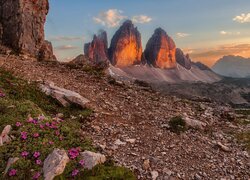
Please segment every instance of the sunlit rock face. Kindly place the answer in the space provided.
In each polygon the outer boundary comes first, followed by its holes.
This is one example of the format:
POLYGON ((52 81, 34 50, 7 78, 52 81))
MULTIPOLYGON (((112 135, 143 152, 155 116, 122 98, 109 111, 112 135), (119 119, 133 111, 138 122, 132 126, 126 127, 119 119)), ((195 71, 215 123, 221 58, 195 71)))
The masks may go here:
POLYGON ((176 51, 176 47, 174 42, 171 37, 169 37, 165 31, 163 29, 159 28, 155 30, 155 31, 151 38, 149 40, 146 46, 144 53, 145 58, 148 64, 153 66, 156 67, 164 69, 171 68, 175 68, 176 66, 176 59, 175 55, 176 51))
POLYGON ((52 54, 49 55, 48 53, 53 53, 51 50, 51 44, 47 43, 44 38, 44 26, 49 9, 49 4, 48 0, 5 0, 1 0, 0 9, 0 42, 4 45, 12 48, 15 52, 29 55, 38 58, 44 57, 45 58, 49 57, 51 61, 53 58, 55 61, 55 56, 52 54), (49 50, 45 53, 44 50, 49 50))
POLYGON ((191 69, 191 67, 192 63, 190 58, 188 54, 186 56, 181 49, 177 48, 176 51, 176 59, 177 63, 189 70, 191 69))
POLYGON ((110 62, 114 65, 118 67, 124 67, 139 64, 141 60, 142 52, 141 34, 139 32, 134 26, 132 22, 133 21, 128 20, 123 23, 123 24, 115 34, 112 39, 109 51, 110 62))
POLYGON ((104 31, 100 31, 98 35, 94 35, 93 41, 90 43, 85 44, 84 48, 84 52, 87 58, 95 64, 101 63, 102 62, 106 62, 108 59, 108 48, 107 33, 104 31))

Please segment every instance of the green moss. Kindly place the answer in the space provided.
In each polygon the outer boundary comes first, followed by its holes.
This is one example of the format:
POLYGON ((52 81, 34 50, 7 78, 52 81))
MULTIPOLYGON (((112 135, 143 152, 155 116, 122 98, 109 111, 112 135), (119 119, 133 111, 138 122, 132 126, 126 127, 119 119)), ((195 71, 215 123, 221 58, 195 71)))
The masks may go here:
POLYGON ((184 132, 186 129, 186 123, 182 118, 181 116, 177 116, 172 118, 171 119, 169 122, 170 129, 171 131, 176 133, 179 134, 182 132, 184 132))

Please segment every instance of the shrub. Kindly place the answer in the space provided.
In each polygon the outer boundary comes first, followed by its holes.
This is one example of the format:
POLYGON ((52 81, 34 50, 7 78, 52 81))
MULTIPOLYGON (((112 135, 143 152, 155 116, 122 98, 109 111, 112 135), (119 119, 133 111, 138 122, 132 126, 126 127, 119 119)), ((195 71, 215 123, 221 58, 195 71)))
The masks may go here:
POLYGON ((186 129, 186 123, 182 118, 181 116, 177 116, 172 118, 171 119, 169 122, 170 129, 171 131, 176 133, 179 134, 182 132, 184 132, 186 129))

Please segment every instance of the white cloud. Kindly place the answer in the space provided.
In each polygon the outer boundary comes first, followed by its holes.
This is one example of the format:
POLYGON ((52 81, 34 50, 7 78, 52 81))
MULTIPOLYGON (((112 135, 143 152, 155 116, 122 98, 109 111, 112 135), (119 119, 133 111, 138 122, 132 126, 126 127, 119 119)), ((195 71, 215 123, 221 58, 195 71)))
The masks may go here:
POLYGON ((67 36, 57 36, 49 38, 50 41, 74 41, 83 40, 84 38, 83 37, 79 37, 67 36))
POLYGON ((145 24, 143 23, 148 23, 153 20, 152 19, 152 18, 145 15, 136 15, 138 16, 133 16, 132 19, 133 22, 136 23, 145 24))
POLYGON ((176 33, 177 38, 184 38, 189 36, 191 35, 187 33, 183 33, 179 32, 180 33, 176 33))
POLYGON ((57 50, 71 50, 79 48, 77 46, 67 45, 61 45, 63 46, 58 46, 54 48, 57 50))
POLYGON ((111 27, 115 27, 119 26, 120 22, 126 18, 127 17, 122 15, 123 12, 121 10, 115 9, 110 9, 107 11, 99 13, 100 14, 96 17, 93 17, 94 22, 100 24, 102 24, 104 26, 111 27))
POLYGON ((220 34, 223 35, 240 35, 242 33, 238 32, 230 32, 222 30, 221 32, 220 30, 220 34))
POLYGON ((246 13, 242 13, 242 14, 237 16, 233 18, 233 22, 234 21, 241 23, 249 23, 250 21, 250 13, 244 14, 246 13))

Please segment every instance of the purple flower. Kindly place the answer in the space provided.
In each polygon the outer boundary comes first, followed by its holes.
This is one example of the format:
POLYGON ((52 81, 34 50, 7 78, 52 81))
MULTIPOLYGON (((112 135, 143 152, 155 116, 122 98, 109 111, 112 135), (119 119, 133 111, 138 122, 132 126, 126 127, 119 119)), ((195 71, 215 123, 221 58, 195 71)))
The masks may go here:
POLYGON ((33 136, 35 138, 39 137, 39 133, 34 133, 33 136))
POLYGON ((35 153, 34 151, 33 157, 38 158, 40 156, 40 152, 36 151, 35 153))
POLYGON ((58 130, 55 131, 56 136, 59 136, 60 135, 60 131, 58 130))
POLYGON ((74 177, 75 175, 76 177, 79 172, 79 170, 78 169, 74 169, 72 172, 72 176, 74 177))
POLYGON ((28 123, 32 123, 33 122, 33 118, 32 117, 28 117, 27 121, 28 123))
POLYGON ((0 97, 2 98, 6 96, 5 93, 3 93, 0 89, 0 97))
POLYGON ((40 128, 43 129, 44 129, 44 125, 40 124, 40 128))
POLYGON ((16 126, 19 127, 23 125, 19 122, 16 122, 16 126))
POLYGON ((42 163, 43 162, 39 159, 37 159, 36 162, 37 165, 41 165, 42 163))
POLYGON ((40 179, 38 178, 42 175, 41 174, 40 172, 36 172, 33 177, 34 180, 40 179))
POLYGON ((49 141, 49 144, 52 145, 55 143, 53 141, 49 141))
POLYGON ((29 155, 29 152, 25 151, 24 150, 21 154, 21 156, 25 158, 26 157, 29 155))
POLYGON ((76 148, 71 148, 68 152, 71 159, 75 159, 79 154, 79 150, 76 148))
POLYGON ((10 175, 8 176, 15 176, 17 174, 17 170, 15 169, 11 169, 8 174, 10 175))
POLYGON ((27 132, 21 132, 21 139, 26 140, 27 138, 27 132))
POLYGON ((84 166, 85 163, 83 159, 79 161, 79 164, 82 166, 84 166))
POLYGON ((40 115, 38 118, 38 120, 42 121, 46 118, 45 117, 44 115, 40 115))

